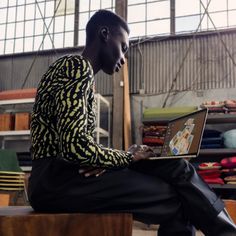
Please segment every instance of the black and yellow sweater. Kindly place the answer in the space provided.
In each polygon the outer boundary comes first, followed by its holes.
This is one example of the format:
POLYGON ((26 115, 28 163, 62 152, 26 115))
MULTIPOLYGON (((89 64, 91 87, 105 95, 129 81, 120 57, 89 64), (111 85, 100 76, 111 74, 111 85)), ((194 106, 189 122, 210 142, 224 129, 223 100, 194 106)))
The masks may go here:
POLYGON ((94 141, 93 134, 95 126, 95 103, 93 87, 94 87, 94 78, 92 68, 88 61, 79 55, 70 55, 61 58, 51 65, 48 70, 44 75, 39 85, 37 92, 36 100, 33 108, 31 126, 31 135, 33 160, 49 157, 60 157, 71 162, 77 163, 82 166, 89 166, 110 168, 111 167, 120 167, 127 166, 132 161, 132 157, 129 153, 104 147, 98 144, 94 141))

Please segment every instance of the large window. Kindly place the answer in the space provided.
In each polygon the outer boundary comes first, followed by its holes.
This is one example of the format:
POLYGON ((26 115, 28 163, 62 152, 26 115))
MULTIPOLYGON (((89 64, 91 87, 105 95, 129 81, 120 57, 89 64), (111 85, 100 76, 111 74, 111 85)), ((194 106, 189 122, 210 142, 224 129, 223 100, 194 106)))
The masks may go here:
MULTIPOLYGON (((0 54, 18 53, 58 48, 71 47, 77 45, 81 46, 85 44, 85 27, 88 20, 98 9, 106 9, 115 11, 115 0, 0 0, 0 54)), ((131 31, 130 38, 145 37, 160 35, 170 35, 170 29, 175 29, 174 33, 179 34, 185 32, 195 32, 200 23, 199 31, 204 30, 213 30, 215 25, 216 29, 236 27, 236 0, 175 0, 175 14, 171 14, 171 0, 127 0, 128 4, 128 21, 131 31), (204 11, 208 4, 209 17, 204 11)))
POLYGON ((200 23, 199 30, 214 30, 216 26, 217 30, 218 29, 234 27, 236 26, 236 1, 234 0, 190 0, 176 0, 176 33, 195 31, 200 23), (208 11, 209 15, 204 12, 208 5, 208 11))
POLYGON ((113 11, 115 11, 115 0, 80 0, 79 3, 79 18, 78 20, 79 24, 78 41, 78 45, 84 45, 85 43, 85 28, 87 23, 89 19, 97 10, 101 9, 105 9, 113 11))
POLYGON ((130 37, 132 38, 146 36, 150 36, 158 34, 170 34, 170 0, 128 0, 128 21, 131 31, 130 37))
POLYGON ((74 0, 25 0, 1 0, 0 3, 0 54, 4 54, 22 52, 42 50, 69 46, 73 46, 74 18, 74 0), (57 8, 57 11, 54 15, 54 13, 57 8))

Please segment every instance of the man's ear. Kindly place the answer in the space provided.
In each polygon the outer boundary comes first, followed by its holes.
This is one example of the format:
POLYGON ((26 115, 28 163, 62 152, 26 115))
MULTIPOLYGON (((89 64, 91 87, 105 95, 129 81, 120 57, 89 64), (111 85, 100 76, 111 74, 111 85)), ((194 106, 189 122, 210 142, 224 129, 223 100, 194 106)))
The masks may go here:
POLYGON ((102 40, 103 41, 107 41, 109 36, 109 31, 108 27, 105 27, 105 26, 101 28, 99 32, 100 37, 102 40))

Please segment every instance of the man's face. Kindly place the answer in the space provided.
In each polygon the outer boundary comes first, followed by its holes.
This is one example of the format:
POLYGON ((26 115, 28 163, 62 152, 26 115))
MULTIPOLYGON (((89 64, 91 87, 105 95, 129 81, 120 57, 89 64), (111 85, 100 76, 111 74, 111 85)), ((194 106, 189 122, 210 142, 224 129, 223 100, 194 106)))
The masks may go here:
POLYGON ((120 28, 115 31, 117 32, 110 32, 109 35, 108 39, 101 52, 102 56, 101 55, 102 63, 102 70, 106 73, 111 75, 112 74, 119 71, 121 67, 125 62, 125 55, 128 50, 129 44, 128 38, 128 34, 124 29, 120 27, 120 28))

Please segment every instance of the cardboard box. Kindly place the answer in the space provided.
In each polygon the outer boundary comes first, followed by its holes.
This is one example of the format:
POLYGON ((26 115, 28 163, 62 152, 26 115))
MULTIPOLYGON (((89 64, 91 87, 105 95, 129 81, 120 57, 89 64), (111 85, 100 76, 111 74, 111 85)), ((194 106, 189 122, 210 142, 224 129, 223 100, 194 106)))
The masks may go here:
POLYGON ((16 113, 15 116, 15 130, 28 130, 30 126, 30 113, 16 113))
POLYGON ((6 131, 13 130, 14 128, 14 115, 9 113, 5 113, 7 114, 0 114, 0 131, 6 131))

